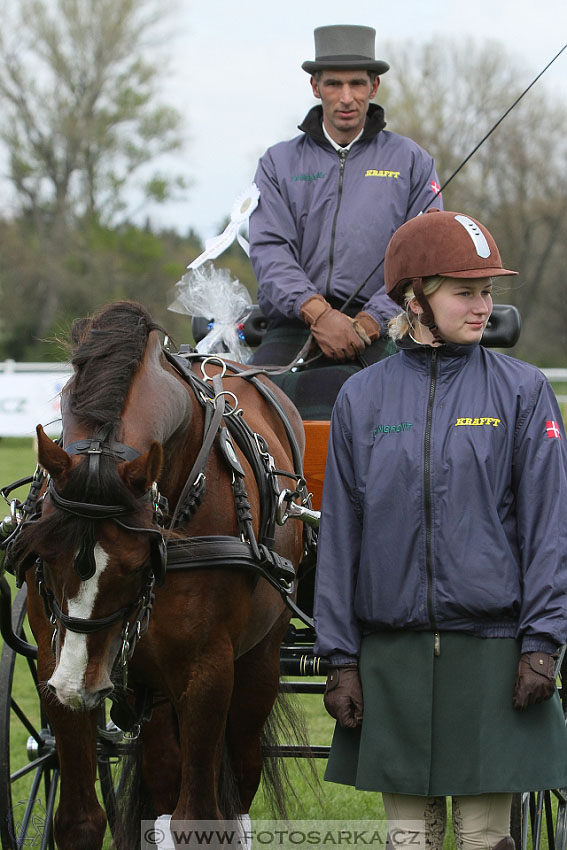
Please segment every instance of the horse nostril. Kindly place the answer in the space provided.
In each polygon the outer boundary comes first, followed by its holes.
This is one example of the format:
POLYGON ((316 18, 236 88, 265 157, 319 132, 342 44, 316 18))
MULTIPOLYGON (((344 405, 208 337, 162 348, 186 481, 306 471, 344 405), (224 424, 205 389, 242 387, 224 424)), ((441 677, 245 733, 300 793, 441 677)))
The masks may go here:
POLYGON ((51 694, 56 695, 57 695, 56 689, 54 685, 53 685, 49 682, 47 682, 47 689, 51 694))

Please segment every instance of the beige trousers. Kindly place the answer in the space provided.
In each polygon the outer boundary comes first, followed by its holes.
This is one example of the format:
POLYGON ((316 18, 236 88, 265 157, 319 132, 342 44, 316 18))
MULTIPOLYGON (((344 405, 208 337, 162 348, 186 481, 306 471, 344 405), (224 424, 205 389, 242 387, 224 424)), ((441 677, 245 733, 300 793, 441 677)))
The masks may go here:
MULTIPOLYGON (((383 800, 393 850, 404 847, 410 850, 442 850, 446 828, 447 814, 445 797, 428 797, 383 793, 383 800)), ((510 835, 510 817, 512 794, 494 793, 490 794, 452 797, 452 818, 457 850, 491 850, 504 838, 510 835)))

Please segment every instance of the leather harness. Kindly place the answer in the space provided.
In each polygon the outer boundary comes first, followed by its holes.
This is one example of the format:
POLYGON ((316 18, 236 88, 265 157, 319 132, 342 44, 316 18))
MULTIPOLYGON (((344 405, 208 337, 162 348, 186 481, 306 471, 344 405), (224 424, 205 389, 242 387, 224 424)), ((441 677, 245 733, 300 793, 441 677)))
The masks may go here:
MULTIPOLYGON (((240 537, 224 535, 163 539, 163 501, 155 489, 140 498, 154 497, 154 525, 149 528, 129 525, 124 518, 130 510, 124 506, 72 501, 64 498, 49 479, 46 492, 59 510, 92 520, 110 519, 130 531, 151 534, 151 555, 147 581, 137 602, 103 618, 87 620, 71 617, 63 613, 45 582, 41 563, 36 563, 36 580, 50 618, 72 631, 91 634, 129 617, 138 609, 138 614, 129 632, 130 656, 141 633, 141 621, 146 629, 153 599, 154 582, 163 583, 166 570, 222 568, 245 569, 266 580, 278 591, 295 616, 312 626, 312 620, 298 608, 292 598, 296 578, 293 564, 273 549, 279 491, 277 476, 293 477, 297 485, 293 495, 309 505, 309 496, 303 476, 301 452, 290 422, 282 406, 272 390, 253 375, 243 374, 277 413, 284 427, 292 452, 294 473, 276 469, 265 439, 249 427, 239 409, 230 406, 225 396, 235 396, 223 389, 220 375, 207 377, 203 366, 212 360, 238 376, 246 369, 219 359, 194 352, 178 355, 164 351, 166 358, 188 384, 206 413, 202 444, 167 526, 174 529, 190 519, 203 499, 206 485, 205 469, 211 448, 217 439, 231 475, 240 537), (251 467, 259 490, 261 510, 260 531, 257 540, 253 530, 249 499, 244 484, 245 475, 234 449, 233 441, 240 448, 251 467), (204 380, 196 376, 190 367, 195 361, 201 362, 204 380)), ((132 447, 109 440, 102 434, 76 441, 64 448, 70 454, 85 454, 89 459, 88 490, 96 492, 100 455, 113 457, 118 463, 133 459, 140 454, 132 447)), ((94 574, 94 537, 85 542, 75 561, 75 567, 81 579, 86 580, 94 574)), ((39 491, 36 484, 34 504, 26 503, 25 522, 38 519, 40 511, 39 491)), ((313 530, 304 525, 305 549, 314 547, 313 530)), ((20 569, 19 582, 23 582, 23 573, 34 563, 31 559, 20 569)))

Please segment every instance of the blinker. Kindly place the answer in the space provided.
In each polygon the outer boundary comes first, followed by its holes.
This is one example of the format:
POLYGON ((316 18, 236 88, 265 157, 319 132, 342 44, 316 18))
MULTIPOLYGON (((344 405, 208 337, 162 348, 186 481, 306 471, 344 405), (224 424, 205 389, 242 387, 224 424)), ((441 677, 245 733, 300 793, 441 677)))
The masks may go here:
POLYGON ((154 575, 156 583, 160 587, 164 585, 167 565, 167 545, 162 535, 154 534, 150 541, 151 565, 152 571, 154 575))
POLYGON ((91 543, 87 543, 82 546, 77 555, 74 562, 74 566, 78 576, 83 582, 93 577, 96 571, 96 562, 94 554, 94 545, 91 543))

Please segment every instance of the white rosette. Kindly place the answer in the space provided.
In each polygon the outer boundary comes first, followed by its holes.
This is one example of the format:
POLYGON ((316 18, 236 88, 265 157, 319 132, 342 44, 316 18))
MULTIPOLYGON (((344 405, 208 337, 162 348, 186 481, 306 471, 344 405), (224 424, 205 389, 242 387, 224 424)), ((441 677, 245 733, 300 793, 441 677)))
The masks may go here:
POLYGON ((213 260, 228 248, 236 238, 245 252, 249 257, 249 244, 240 231, 258 205, 260 195, 259 188, 253 183, 235 199, 232 209, 230 221, 225 229, 220 235, 205 240, 205 251, 188 265, 187 269, 196 269, 208 260, 213 260))

